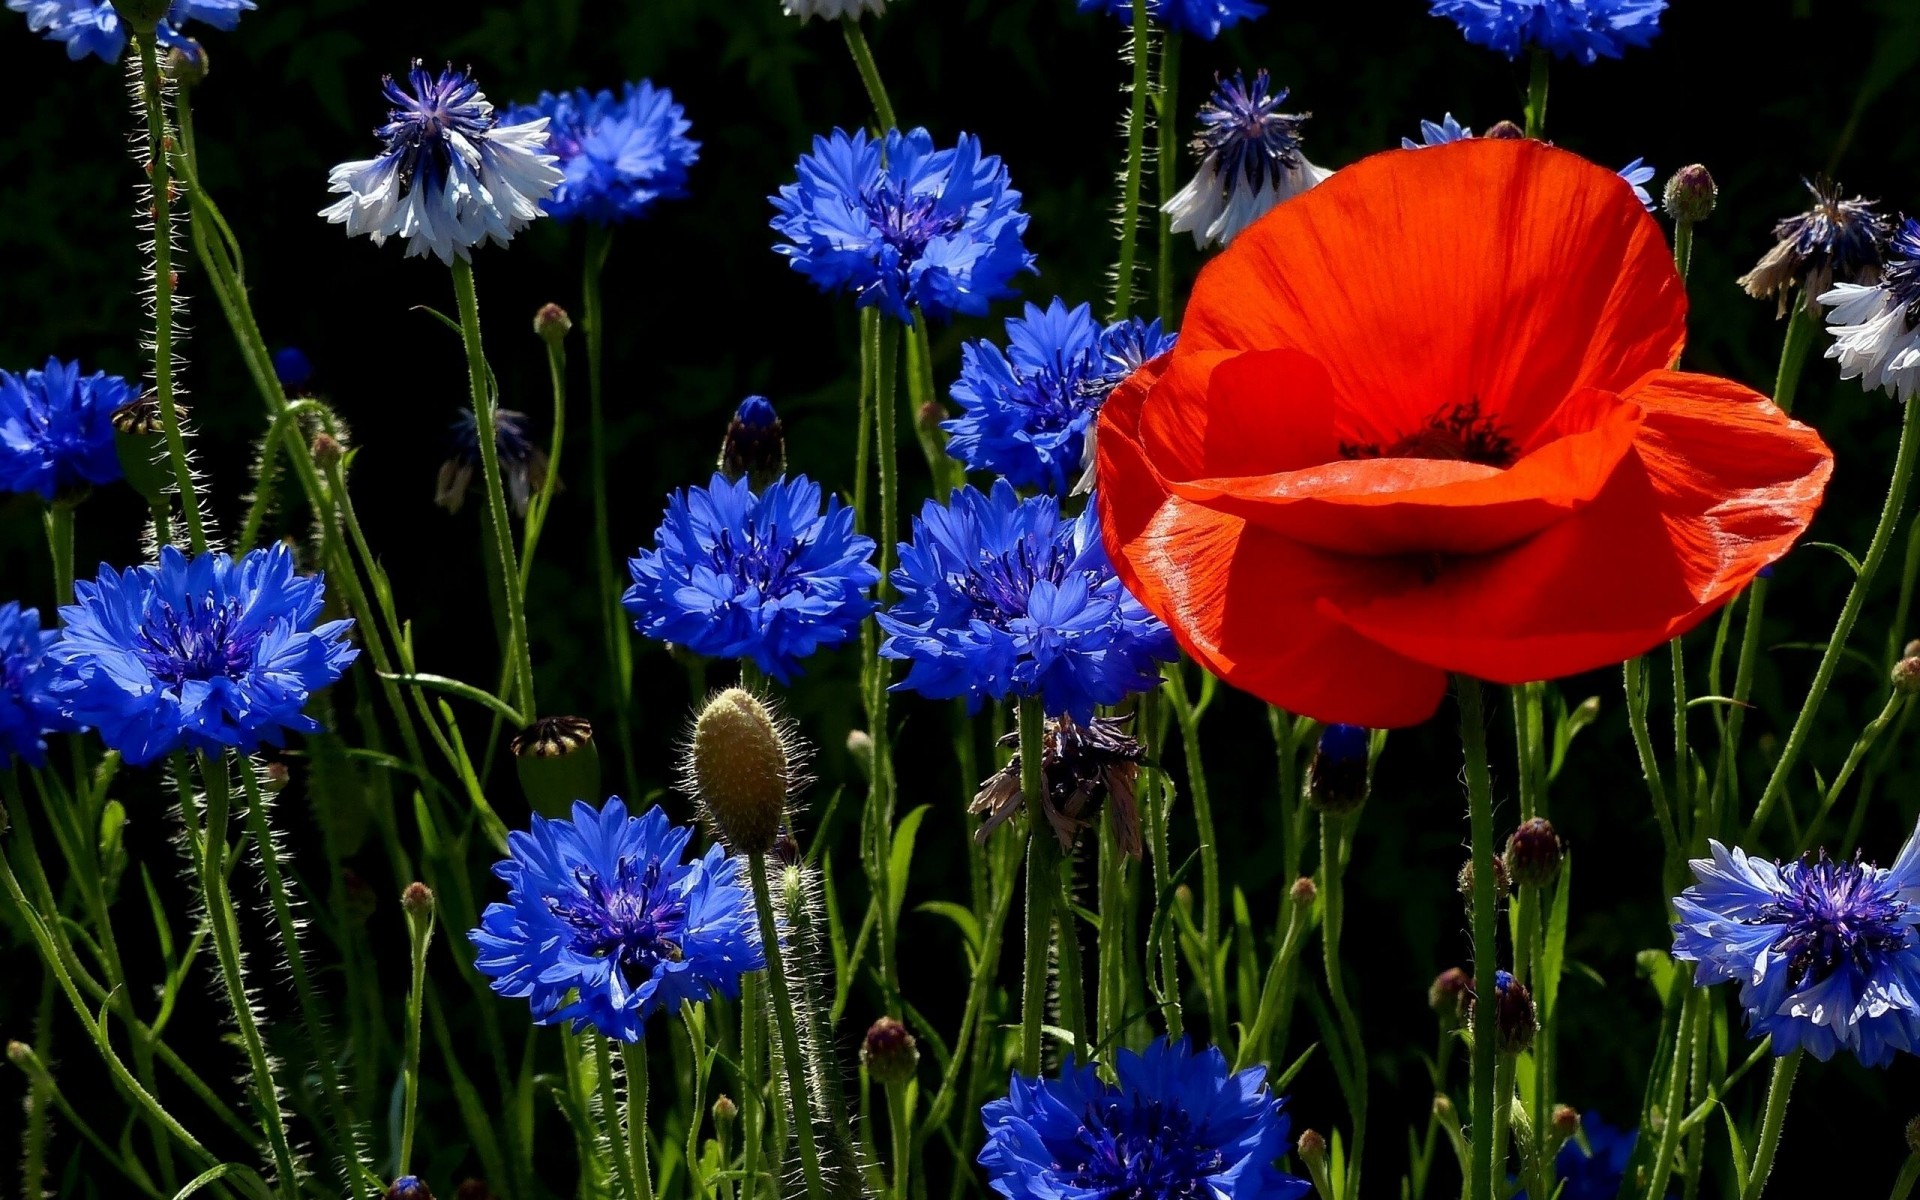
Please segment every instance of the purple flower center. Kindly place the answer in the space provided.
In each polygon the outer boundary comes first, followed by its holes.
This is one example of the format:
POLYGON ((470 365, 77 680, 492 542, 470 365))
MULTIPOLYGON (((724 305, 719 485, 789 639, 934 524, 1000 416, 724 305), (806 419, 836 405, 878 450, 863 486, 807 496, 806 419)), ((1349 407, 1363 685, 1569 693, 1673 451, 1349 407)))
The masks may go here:
POLYGON ((1224 1153, 1197 1136, 1189 1115, 1158 1103, 1126 1103, 1118 1096, 1094 1102, 1086 1108, 1075 1148, 1085 1155, 1076 1161, 1055 1162, 1054 1167, 1078 1187, 1097 1189, 1104 1200, 1209 1200, 1217 1194, 1207 1181, 1227 1166, 1224 1153))
POLYGON ((707 556, 711 567, 721 575, 749 585, 766 597, 783 597, 806 588, 808 581, 806 575, 792 571, 793 562, 804 547, 775 525, 768 529, 764 542, 753 526, 738 532, 732 529, 720 529, 707 556))
POLYGON ((996 554, 983 553, 967 573, 950 576, 949 583, 972 605, 968 617, 1002 628, 1010 621, 1026 615, 1031 591, 1035 583, 1042 580, 1058 583, 1066 577, 1070 558, 1069 546, 1057 543, 1048 544, 1035 535, 1028 535, 1021 538, 1012 550, 996 554))
POLYGON ((135 638, 134 650, 147 670, 156 678, 176 688, 187 682, 240 677, 251 668, 260 634, 240 628, 242 607, 237 598, 218 603, 210 596, 188 605, 183 612, 162 600, 149 610, 135 638))
POLYGON ((388 123, 375 132, 386 144, 388 156, 398 156, 401 193, 407 193, 424 173, 430 184, 443 177, 451 164, 450 138, 456 134, 472 141, 479 138, 492 128, 495 122, 490 105, 480 98, 478 86, 465 71, 444 70, 438 77, 431 76, 417 61, 409 74, 410 92, 389 76, 382 87, 391 105, 388 123))
POLYGON ((573 896, 548 898, 550 912, 573 930, 572 949, 585 956, 609 959, 623 970, 647 976, 660 961, 681 962, 687 908, 685 900, 663 885, 662 861, 650 857, 643 866, 633 857, 622 857, 611 883, 584 867, 574 873, 578 890, 573 896))
POLYGON ((1288 95, 1287 88, 1271 93, 1269 72, 1258 70, 1250 87, 1238 72, 1231 80, 1217 80, 1215 91, 1199 113, 1200 130, 1190 146, 1195 155, 1218 154, 1219 177, 1230 189, 1237 177, 1244 177, 1247 186, 1257 191, 1265 179, 1277 184, 1282 172, 1299 164, 1301 128, 1310 114, 1288 114, 1277 111, 1288 95))
POLYGON ((938 194, 898 194, 890 183, 882 182, 870 193, 862 196, 862 205, 869 220, 879 232, 883 242, 897 254, 901 265, 917 261, 933 239, 951 234, 962 228, 965 216, 963 212, 941 211, 938 194))
POLYGON ((1882 876, 1870 865, 1859 861, 1833 863, 1823 852, 1818 859, 1807 858, 1780 868, 1785 890, 1777 900, 1762 907, 1755 921, 1783 926, 1771 948, 1786 960, 1791 986, 1796 989, 1825 980, 1844 966, 1871 973, 1878 957, 1905 949, 1913 938, 1907 916, 1909 905, 1888 888, 1882 876))

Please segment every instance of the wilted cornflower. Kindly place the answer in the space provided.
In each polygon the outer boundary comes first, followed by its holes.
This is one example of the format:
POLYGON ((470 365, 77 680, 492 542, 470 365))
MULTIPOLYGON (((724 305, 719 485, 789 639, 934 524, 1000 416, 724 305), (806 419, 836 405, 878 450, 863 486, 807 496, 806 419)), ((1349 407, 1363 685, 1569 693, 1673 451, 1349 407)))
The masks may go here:
POLYGON ((1430 14, 1454 20, 1468 42, 1506 54, 1512 60, 1524 49, 1536 48, 1557 56, 1591 64, 1601 57, 1618 58, 1627 47, 1646 47, 1659 32, 1659 18, 1667 7, 1667 0, 1431 0, 1430 14))
POLYGON ((947 452, 974 470, 1004 475, 1016 486, 1058 493, 1084 469, 1084 444, 1099 407, 1118 380, 1110 355, 1154 357, 1174 341, 1135 317, 1101 328, 1085 303, 1070 309, 1057 296, 1046 309, 1028 303, 1022 316, 1005 321, 1007 350, 985 339, 963 344, 961 373, 950 393, 964 414, 941 425, 950 435, 947 452))
POLYGON ((847 17, 857 18, 869 12, 877 16, 884 15, 886 0, 781 0, 784 15, 800 18, 803 22, 815 16, 831 21, 847 17))
POLYGON ((64 630, 47 652, 55 669, 50 688, 65 716, 96 729, 104 743, 132 765, 143 766, 176 750, 251 753, 263 745, 281 746, 286 731, 314 732, 321 726, 302 711, 311 693, 334 683, 359 653, 346 640, 350 619, 314 624, 325 600, 323 577, 295 575, 292 554, 283 542, 234 558, 217 551, 188 558, 173 546, 162 546, 158 563, 117 572, 103 564, 96 580, 75 583, 76 603, 59 610, 64 630))
MULTIPOLYGON (((1422 149, 1474 138, 1473 129, 1461 125, 1449 111, 1440 124, 1423 119, 1420 124, 1421 140, 1402 137, 1401 144, 1403 149, 1422 149)), ((1637 157, 1616 172, 1632 189, 1636 197, 1649 212, 1655 210, 1655 200, 1645 186, 1655 178, 1657 171, 1642 158, 1637 157)), ((1501 127, 1497 127, 1484 136, 1499 136, 1501 127)))
MULTIPOLYGON (((1172 33, 1194 36, 1211 41, 1238 22, 1262 16, 1266 5, 1248 0, 1149 0, 1147 11, 1150 19, 1172 33)), ((1106 12, 1130 25, 1133 19, 1131 0, 1077 0, 1080 12, 1106 12)))
POLYGON ((1076 496, 1091 492, 1095 482, 1096 460, 1097 411, 1117 386, 1150 361, 1172 350, 1177 342, 1177 333, 1163 330, 1159 318, 1148 320, 1133 317, 1108 326, 1101 335, 1098 348, 1099 359, 1094 370, 1080 385, 1081 394, 1086 397, 1092 414, 1085 424, 1081 439, 1080 475, 1072 491, 1076 496))
POLYGON ((1215 76, 1215 89, 1197 115, 1201 129, 1189 146, 1201 163, 1193 179, 1164 205, 1173 232, 1191 232, 1197 246, 1228 243, 1245 227, 1283 201, 1318 184, 1333 173, 1308 162, 1301 152, 1302 127, 1312 114, 1290 114, 1277 111, 1290 92, 1285 87, 1273 92, 1268 71, 1258 70, 1250 86, 1239 71, 1230 80, 1215 76))
POLYGON ((896 320, 909 323, 916 308, 933 321, 985 314, 992 302, 1014 296, 1013 278, 1035 262, 1021 241, 1029 220, 998 156, 983 156, 978 138, 962 134, 953 149, 936 150, 926 129, 890 130, 877 142, 860 129, 850 136, 837 128, 830 136, 819 136, 797 165, 798 179, 771 198, 778 214, 770 224, 786 241, 775 249, 824 292, 852 291, 861 307, 875 307, 896 320))
MULTIPOLYGON (((545 488, 549 462, 548 453, 529 438, 527 414, 497 407, 493 411, 496 458, 506 493, 517 514, 524 516, 534 494, 545 488)), ((434 503, 452 513, 460 511, 482 465, 477 416, 471 408, 461 410, 451 426, 451 453, 439 470, 434 503)))
POLYGON ((1794 287, 1801 288, 1809 314, 1817 314, 1817 299, 1838 284, 1873 284, 1880 279, 1885 248, 1895 224, 1877 208, 1879 202, 1859 196, 1843 200, 1838 183, 1822 177, 1802 182, 1814 199, 1813 208, 1778 221, 1773 230, 1776 243, 1738 283, 1754 298, 1778 297, 1778 315, 1786 316, 1794 287))
POLYGON ((1265 1082, 1264 1066, 1233 1073, 1221 1051, 1211 1046, 1195 1054, 1185 1039, 1172 1043, 1158 1037, 1141 1053, 1121 1049, 1114 1058, 1115 1085, 1102 1081, 1095 1069, 1066 1061, 1057 1080, 1012 1077, 1009 1096, 982 1107, 987 1142, 977 1158, 995 1191, 1011 1200, 1153 1197, 1157 1200, 1292 1200, 1310 1193, 1310 1182, 1282 1174, 1272 1164, 1289 1149, 1290 1123, 1283 1098, 1274 1096, 1265 1082))
MULTIPOLYGON (((1580 1134, 1564 1143, 1556 1155, 1554 1165, 1557 1200, 1614 1200, 1618 1197, 1639 1138, 1639 1131, 1613 1127, 1591 1113, 1580 1117, 1580 1134)), ((1512 1200, 1526 1200, 1528 1194, 1524 1190, 1515 1194, 1512 1200)))
POLYGON ((641 217, 656 200, 685 196, 689 168, 698 159, 700 145, 686 136, 692 126, 669 91, 646 80, 625 84, 619 96, 608 90, 541 94, 532 104, 511 106, 501 116, 502 123, 513 125, 548 119, 546 150, 557 157, 562 179, 540 206, 547 214, 562 223, 578 219, 606 225, 641 217))
POLYGON ((877 618, 887 637, 879 653, 911 663, 907 677, 893 687, 937 699, 965 697, 971 706, 1010 695, 1040 697, 1049 716, 1068 714, 1086 725, 1096 708, 1158 685, 1157 662, 1171 661, 1176 653, 1171 631, 1126 591, 1114 573, 1102 541, 1094 502, 1077 519, 1062 519, 1056 498, 1041 495, 1022 502, 1009 482, 1001 478, 986 496, 969 486, 954 490, 947 506, 930 500, 913 523, 911 544, 902 544, 892 581, 901 598, 877 618))
POLYGON ((856 637, 861 623, 875 606, 867 593, 880 577, 871 563, 875 542, 853 530, 853 513, 832 496, 822 505, 821 488, 803 475, 780 479, 756 495, 745 477, 732 482, 717 473, 707 486, 673 492, 651 547, 628 563, 633 584, 621 598, 639 633, 710 657, 752 659, 764 672, 783 683, 791 681, 806 656, 856 637))
MULTIPOLYGON (((125 52, 130 30, 109 0, 5 0, 6 8, 26 15, 28 29, 65 45, 69 58, 76 61, 91 54, 107 62, 117 62, 125 52)), ((193 47, 192 40, 180 31, 188 22, 197 21, 223 31, 235 28, 242 13, 256 8, 255 0, 176 0, 155 27, 155 42, 162 47, 193 47)))
POLYGON ((432 253, 446 263, 469 258, 471 248, 490 239, 500 246, 541 214, 540 204, 563 179, 554 155, 546 152, 547 122, 543 119, 504 125, 468 73, 449 66, 435 77, 416 58, 404 86, 388 75, 382 91, 392 105, 387 123, 375 131, 385 146, 378 157, 341 163, 329 172, 330 192, 344 197, 320 212, 331 223, 344 223, 348 235, 368 234, 377 246, 395 234, 407 239, 407 257, 432 253))
POLYGON ((1845 1048, 1867 1066, 1886 1066, 1897 1051, 1912 1051, 1920 1034, 1920 909, 1920 833, 1915 832, 1889 870, 1858 860, 1836 862, 1821 854, 1781 864, 1751 857, 1742 850, 1710 842, 1711 857, 1690 862, 1697 883, 1675 900, 1674 958, 1696 963, 1695 986, 1738 980, 1751 1036, 1771 1035, 1776 1057, 1803 1048, 1823 1062, 1845 1048))
MULTIPOLYGON (((1048 718, 1043 741, 1043 772, 1046 789, 1042 810, 1064 850, 1070 850, 1079 832, 1094 827, 1102 802, 1110 805, 1116 846, 1129 856, 1139 859, 1142 849, 1134 786, 1146 752, 1126 730, 1127 718, 1095 717, 1084 726, 1068 715, 1048 718)), ((1002 736, 1001 745, 1015 747, 1009 762, 986 781, 974 797, 967 811, 985 818, 975 837, 981 843, 1025 805, 1018 731, 1002 736)))
POLYGON ((46 734, 75 729, 74 724, 61 715, 57 702, 47 689, 53 675, 45 652, 58 636, 58 629, 41 629, 38 611, 11 601, 0 605, 0 770, 9 770, 15 757, 36 768, 45 762, 46 734))
POLYGON ((118 481, 124 473, 114 447, 113 411, 136 398, 137 390, 127 380, 100 372, 83 376, 77 363, 62 363, 50 357, 44 368, 16 375, 0 369, 0 492, 34 493, 49 501, 84 488, 118 481))
POLYGON ((489 904, 469 938, 477 951, 476 966, 500 995, 528 1000, 537 1025, 570 1021, 576 1031, 590 1026, 625 1042, 638 1041, 648 1016, 717 995, 737 997, 742 973, 765 967, 751 898, 741 879, 740 864, 717 846, 688 861, 691 828, 673 825, 659 806, 636 818, 616 796, 599 808, 577 801, 566 821, 532 815, 530 830, 509 833, 509 856, 495 864, 494 874, 508 885, 508 900, 489 904))
POLYGON ((764 488, 786 472, 786 457, 783 424, 771 402, 765 396, 753 395, 743 400, 730 420, 715 469, 730 481, 746 478, 754 489, 764 488))
POLYGON ((1880 388, 1904 402, 1910 402, 1920 387, 1920 281, 1920 221, 1906 217, 1889 242, 1881 282, 1874 286, 1840 283, 1816 298, 1830 308, 1828 331, 1835 339, 1825 356, 1839 360, 1841 379, 1859 379, 1866 390, 1880 388))

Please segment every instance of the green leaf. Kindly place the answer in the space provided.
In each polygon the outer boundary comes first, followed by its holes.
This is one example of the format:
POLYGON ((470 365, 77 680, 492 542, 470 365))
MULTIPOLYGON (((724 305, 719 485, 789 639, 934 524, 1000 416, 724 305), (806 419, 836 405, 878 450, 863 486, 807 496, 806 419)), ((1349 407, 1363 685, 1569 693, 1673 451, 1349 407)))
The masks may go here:
POLYGON ((379 677, 390 681, 440 692, 468 700, 481 705, 510 722, 517 728, 527 723, 520 713, 505 701, 478 687, 453 678, 432 674, 375 672, 379 677))
POLYGON ((1808 542, 1803 544, 1810 548, 1824 549, 1834 554, 1843 560, 1852 570, 1856 577, 1862 572, 1862 566, 1856 557, 1850 552, 1838 544, 1827 542, 1808 542))
POLYGON ((913 851, 918 829, 931 805, 922 805, 908 813, 895 830, 889 860, 889 886, 891 894, 892 923, 897 925, 906 892, 913 851))
POLYGON ((1270 1086, 1275 1094, 1284 1093, 1298 1074, 1302 1071, 1319 1047, 1319 1043, 1312 1043, 1283 1071, 1274 1079, 1270 1086))
POLYGON ((916 906, 914 911, 945 917, 958 927, 967 941, 973 962, 978 963, 984 937, 979 921, 973 912, 964 906, 949 901, 929 901, 916 906))
POLYGON ((1556 1011, 1557 996, 1565 963, 1565 952, 1570 916, 1570 899, 1571 853, 1564 853, 1554 892, 1537 977, 1540 1007, 1543 1021, 1556 1011))
POLYGON ((232 1163, 221 1163, 203 1172, 190 1181, 175 1194, 173 1200, 184 1200, 210 1184, 229 1178, 246 1185, 249 1191, 271 1200, 273 1193, 256 1171, 244 1165, 232 1163))

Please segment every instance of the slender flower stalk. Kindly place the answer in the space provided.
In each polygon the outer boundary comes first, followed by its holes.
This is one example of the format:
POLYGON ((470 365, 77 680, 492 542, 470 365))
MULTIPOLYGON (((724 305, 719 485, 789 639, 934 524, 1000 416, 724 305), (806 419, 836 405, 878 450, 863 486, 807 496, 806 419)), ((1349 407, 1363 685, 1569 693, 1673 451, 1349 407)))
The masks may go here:
POLYGON ((1525 115, 1525 133, 1528 138, 1543 139, 1548 94, 1549 52, 1543 48, 1535 47, 1531 53, 1528 98, 1525 115))
POLYGON ((626 794, 639 795, 637 765, 632 758, 632 646, 622 611, 613 555, 607 492, 607 435, 603 400, 604 326, 601 280, 613 237, 609 227, 592 222, 588 226, 582 295, 582 328, 588 360, 589 436, 588 445, 594 528, 595 566, 604 643, 607 653, 616 726, 627 781, 626 794))
POLYGON ((1155 279, 1157 291, 1155 314, 1166 328, 1171 329, 1176 325, 1172 255, 1173 234, 1168 206, 1180 187, 1174 168, 1178 160, 1178 84, 1182 34, 1169 30, 1163 34, 1161 57, 1160 85, 1155 97, 1157 143, 1155 173, 1158 190, 1158 260, 1155 279))
POLYGON ((1474 1005, 1472 1029, 1472 1143, 1467 1200, 1491 1200, 1495 1197, 1494 1120, 1496 1057, 1496 1005, 1489 1001, 1496 995, 1497 923, 1491 783, 1487 755, 1482 691, 1479 681, 1467 676, 1456 676, 1468 796, 1473 868, 1472 923, 1474 993, 1488 1000, 1474 1005))
POLYGON ((869 96, 882 131, 894 128, 898 125, 891 102, 861 25, 858 8, 841 18, 849 50, 869 96))
POLYGON ((397 1158, 398 1174, 409 1174, 418 1104, 421 1044, 420 1033, 424 997, 427 989, 426 958, 435 925, 435 897, 424 884, 416 882, 408 885, 400 899, 408 927, 410 954, 410 981, 407 1003, 406 1058, 403 1070, 404 1086, 401 1115, 401 1132, 397 1158))
POLYGON ((1755 1147, 1752 1168, 1740 1192, 1741 1200, 1759 1200, 1769 1179, 1783 1128, 1790 1095, 1803 1052, 1796 1050, 1777 1059, 1770 1082, 1767 1101, 1758 1142, 1755 1147))
MULTIPOLYGON (((507 640, 505 655, 514 668, 518 709, 529 723, 537 714, 530 652, 522 595, 513 583, 519 576, 495 437, 482 436, 478 438, 493 539, 496 549, 507 640)), ((471 262, 465 257, 455 259, 451 267, 459 310, 476 428, 487 432, 494 428, 495 399, 480 337, 480 328, 471 262)))
POLYGON ((827 1200, 807 1081, 799 1073, 804 1069, 793 997, 791 996, 767 876, 765 853, 755 847, 747 850, 748 865, 758 918, 776 1027, 780 1039, 781 1059, 792 1073, 787 1088, 808 1200, 827 1200))
POLYGON ((1127 156, 1124 170, 1120 208, 1120 239, 1110 319, 1117 321, 1129 315, 1133 299, 1133 281, 1138 235, 1145 143, 1146 110, 1150 86, 1151 35, 1147 3, 1132 5, 1129 55, 1132 65, 1127 128, 1127 156))
MULTIPOLYGON (((1042 1027, 1045 1021, 1049 944, 1054 886, 1050 878, 1055 862, 1054 840, 1038 805, 1030 805, 1026 868, 1026 904, 1025 949, 1021 1020, 1020 1064, 1022 1073, 1037 1078, 1043 1066, 1042 1027)), ((1044 761, 1045 720, 1043 706, 1031 698, 1018 706, 1023 795, 1035 797, 1045 794, 1044 761)))
POLYGON ((1747 828, 1746 842, 1756 841, 1798 762, 1840 660, 1844 657, 1850 634, 1904 512, 1906 495, 1920 451, 1920 406, 1910 402, 1903 406, 1901 430, 1894 468, 1880 517, 1811 684, 1747 828))
POLYGON ((1342 1195, 1358 1197, 1365 1150, 1369 1088, 1367 1059, 1360 1022, 1346 993, 1340 949, 1344 912, 1344 880, 1350 849, 1350 830, 1347 816, 1327 811, 1321 816, 1321 878, 1323 963, 1330 997, 1345 1043, 1344 1056, 1348 1065, 1345 1089, 1353 1129, 1342 1195))
POLYGON ((139 88, 145 111, 153 238, 153 341, 155 391, 162 417, 163 429, 191 549, 197 554, 207 549, 208 543, 176 400, 174 338, 176 276, 172 260, 172 207, 179 188, 171 171, 175 147, 165 114, 165 93, 152 32, 146 31, 135 36, 139 61, 139 88))
MULTIPOLYGON (((629 1160, 636 1187, 636 1200, 653 1200, 654 1190, 647 1150, 649 1091, 647 1056, 644 1037, 621 1045, 621 1060, 625 1082, 619 1112, 626 1139, 624 1151, 629 1160)), ((616 1153, 622 1152, 622 1148, 616 1147, 616 1153)))

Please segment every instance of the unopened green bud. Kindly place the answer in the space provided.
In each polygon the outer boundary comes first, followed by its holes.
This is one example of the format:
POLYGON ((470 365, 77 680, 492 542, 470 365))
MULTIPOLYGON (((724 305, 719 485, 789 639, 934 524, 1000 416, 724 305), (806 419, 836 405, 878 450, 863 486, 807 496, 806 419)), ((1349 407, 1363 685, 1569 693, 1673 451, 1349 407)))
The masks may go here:
POLYGON ((711 699, 697 719, 687 757, 687 784, 702 805, 720 839, 736 852, 764 853, 772 850, 784 820, 786 800, 793 778, 786 734, 760 699, 740 688, 729 688, 711 699))
POLYGON ((416 881, 407 885, 401 896, 402 907, 411 918, 427 915, 433 911, 435 900, 432 890, 422 882, 416 881))
POLYGON ((591 724, 583 718, 572 716, 542 717, 516 735, 510 743, 522 789, 534 810, 551 819, 567 818, 575 801, 595 801, 600 795, 600 766, 591 724))
POLYGON ((572 322, 566 311, 557 304, 549 303, 539 309, 534 319, 533 327, 537 336, 550 343, 556 343, 564 339, 572 328, 572 322))
POLYGON ((1714 209, 1717 196, 1717 186, 1712 176, 1702 164, 1691 164, 1675 172, 1666 183, 1663 199, 1663 206, 1668 216, 1677 222, 1695 223, 1706 219, 1714 209))

